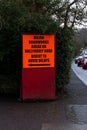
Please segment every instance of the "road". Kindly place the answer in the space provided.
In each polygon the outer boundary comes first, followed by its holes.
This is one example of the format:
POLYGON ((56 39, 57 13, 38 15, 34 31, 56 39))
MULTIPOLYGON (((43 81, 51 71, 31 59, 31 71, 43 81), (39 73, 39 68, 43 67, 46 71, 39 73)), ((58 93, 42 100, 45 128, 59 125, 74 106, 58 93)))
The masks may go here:
POLYGON ((75 62, 73 60, 72 65, 71 67, 80 80, 87 86, 87 70, 85 70, 81 67, 78 67, 77 64, 73 63, 75 62))

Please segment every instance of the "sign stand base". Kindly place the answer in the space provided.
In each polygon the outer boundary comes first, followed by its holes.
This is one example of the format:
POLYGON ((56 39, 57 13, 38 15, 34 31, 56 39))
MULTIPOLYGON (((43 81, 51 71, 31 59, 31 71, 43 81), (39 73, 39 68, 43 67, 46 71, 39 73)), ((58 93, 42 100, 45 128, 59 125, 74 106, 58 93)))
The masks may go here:
POLYGON ((27 68, 29 69, 23 69, 22 72, 22 83, 21 96, 22 100, 31 99, 45 99, 49 100, 47 99, 51 100, 52 98, 52 100, 56 99, 55 92, 56 94, 55 85, 55 69, 53 68, 38 68, 34 69, 36 68, 31 69, 27 68))

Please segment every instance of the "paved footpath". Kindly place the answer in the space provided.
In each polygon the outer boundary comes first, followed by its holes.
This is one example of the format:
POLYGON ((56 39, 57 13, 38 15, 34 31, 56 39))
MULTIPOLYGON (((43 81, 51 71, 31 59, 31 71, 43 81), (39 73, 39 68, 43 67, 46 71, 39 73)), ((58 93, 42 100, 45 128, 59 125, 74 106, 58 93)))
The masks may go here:
POLYGON ((41 101, 31 102, 20 102, 15 98, 9 97, 11 98, 5 98, 1 97, 0 100, 0 130, 87 130, 87 86, 84 85, 73 72, 72 70, 71 72, 71 78, 70 82, 66 87, 68 94, 68 96, 59 98, 58 100, 54 101, 47 101, 39 102, 41 101))
MULTIPOLYGON (((63 103, 62 104, 61 108, 65 108, 60 110, 62 111, 61 112, 62 113, 64 117, 64 119, 61 115, 60 119, 56 120, 56 122, 54 123, 48 123, 43 125, 43 129, 41 130, 87 130, 87 86, 83 84, 83 82, 79 80, 77 76, 76 76, 72 70, 71 71, 71 78, 70 83, 66 86, 68 94, 68 97, 64 98, 62 98, 60 102, 62 102, 59 104, 63 103)), ((59 113, 57 112, 58 115, 60 113, 59 111, 59 113)), ((58 101, 57 102, 59 105, 58 101)), ((56 109, 58 110, 58 108, 56 109)))

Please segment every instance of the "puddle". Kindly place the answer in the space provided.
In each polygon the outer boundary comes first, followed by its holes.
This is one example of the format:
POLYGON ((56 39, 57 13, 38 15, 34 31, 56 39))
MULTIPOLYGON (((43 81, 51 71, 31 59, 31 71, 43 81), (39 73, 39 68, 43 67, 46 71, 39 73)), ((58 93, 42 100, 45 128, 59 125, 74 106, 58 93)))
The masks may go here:
POLYGON ((47 123, 42 125, 42 129, 40 130, 87 130, 87 125, 83 125, 73 124, 61 124, 63 125, 59 124, 53 124, 47 123))
POLYGON ((87 105, 68 105, 66 111, 66 115, 67 119, 71 121, 71 122, 83 124, 87 124, 87 105))

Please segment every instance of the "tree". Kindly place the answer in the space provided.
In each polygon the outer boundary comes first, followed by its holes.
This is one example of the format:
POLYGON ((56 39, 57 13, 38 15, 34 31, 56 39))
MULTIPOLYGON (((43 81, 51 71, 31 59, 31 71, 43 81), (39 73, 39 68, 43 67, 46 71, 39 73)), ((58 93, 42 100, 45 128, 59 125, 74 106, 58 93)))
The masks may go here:
POLYGON ((49 14, 55 16, 56 20, 60 22, 60 25, 63 25, 64 28, 68 27, 73 28, 75 24, 76 25, 81 24, 85 25, 86 22, 87 24, 87 0, 59 0, 61 1, 57 0, 53 0, 53 1, 49 3, 51 4, 47 6, 46 9, 48 13, 49 14))
POLYGON ((19 37, 18 35, 19 31, 19 19, 21 16, 21 9, 20 9, 18 4, 17 4, 13 1, 8 0, 10 1, 4 0, 6 1, 0 1, 0 59, 1 61, 4 57, 5 56, 12 52, 14 52, 16 48, 18 45, 18 41, 17 41, 19 37))
POLYGON ((81 48, 87 48, 87 28, 81 28, 83 29, 78 29, 80 30, 76 31, 74 39, 74 43, 75 51, 75 56, 78 55, 79 52, 81 48))
MULTIPOLYGON (((11 78, 15 77, 13 78, 19 79, 15 82, 20 82, 22 66, 22 61, 21 63, 22 57, 22 34, 25 33, 35 33, 42 34, 46 33, 47 34, 51 34, 56 33, 56 31, 58 28, 58 26, 56 22, 49 16, 47 16, 44 14, 43 7, 42 5, 45 0, 41 1, 41 0, 34 1, 36 0, 31 0, 34 2, 28 5, 22 1, 20 3, 20 0, 6 0, 4 1, 0 1, 0 12, 1 20, 0 41, 0 59, 2 63, 0 64, 0 73, 5 74, 7 79, 8 77, 7 75, 11 76, 11 78), (2 67, 1 65, 2 64, 2 67)), ((9 92, 10 88, 14 88, 10 90, 16 90, 19 88, 18 86, 14 87, 14 85, 9 85, 7 84, 2 86, 2 89, 0 86, 0 91, 2 91, 9 92)), ((32 2, 29 0, 25 1, 28 2, 32 2)), ((11 80, 12 82, 13 84, 13 80, 11 80)), ((8 79, 7 80, 8 82, 8 79)))

